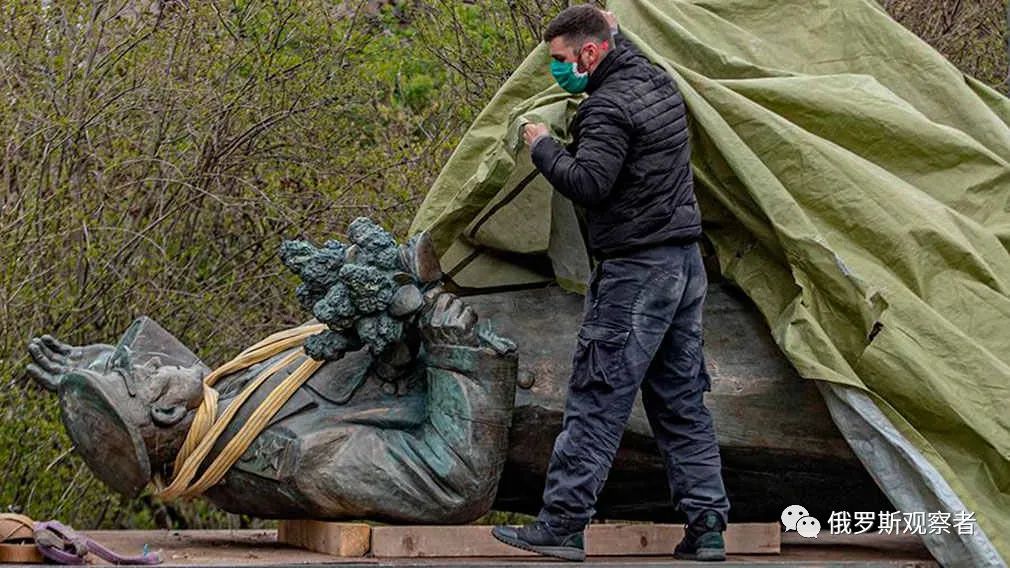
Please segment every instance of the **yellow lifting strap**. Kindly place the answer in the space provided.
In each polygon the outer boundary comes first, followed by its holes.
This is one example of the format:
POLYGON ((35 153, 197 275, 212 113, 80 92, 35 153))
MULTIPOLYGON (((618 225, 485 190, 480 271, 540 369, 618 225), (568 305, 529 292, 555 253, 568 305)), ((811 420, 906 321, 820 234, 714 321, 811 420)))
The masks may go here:
POLYGON ((34 563, 42 563, 44 558, 34 542, 34 521, 27 516, 11 513, 1 513, 0 518, 0 564, 7 563, 19 564, 34 563))
POLYGON ((212 387, 220 378, 250 367, 284 351, 303 345, 307 338, 326 329, 326 324, 309 324, 277 332, 248 348, 231 360, 207 375, 203 380, 204 397, 174 463, 174 478, 168 486, 157 492, 157 496, 164 499, 189 498, 199 495, 219 481, 244 452, 286 402, 324 362, 311 359, 300 350, 290 353, 259 373, 228 406, 221 416, 217 416, 218 392, 212 387), (209 453, 242 406, 263 383, 276 373, 300 360, 300 365, 275 388, 259 405, 246 422, 196 481, 193 480, 209 453))

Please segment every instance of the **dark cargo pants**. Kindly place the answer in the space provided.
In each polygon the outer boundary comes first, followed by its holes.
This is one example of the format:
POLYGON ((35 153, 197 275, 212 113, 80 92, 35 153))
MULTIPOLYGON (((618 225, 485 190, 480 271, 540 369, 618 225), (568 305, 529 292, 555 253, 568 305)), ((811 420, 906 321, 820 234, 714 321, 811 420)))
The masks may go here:
POLYGON ((702 351, 702 308, 708 284, 698 244, 662 245, 599 263, 592 275, 586 298, 584 318, 575 352, 562 431, 556 439, 547 474, 543 508, 537 518, 563 533, 582 530, 594 514, 594 506, 610 470, 639 388, 642 388, 645 409, 667 469, 671 495, 690 523, 705 509, 715 510, 726 522, 729 506, 721 475, 721 461, 711 416, 703 402, 703 392, 710 388, 702 351))

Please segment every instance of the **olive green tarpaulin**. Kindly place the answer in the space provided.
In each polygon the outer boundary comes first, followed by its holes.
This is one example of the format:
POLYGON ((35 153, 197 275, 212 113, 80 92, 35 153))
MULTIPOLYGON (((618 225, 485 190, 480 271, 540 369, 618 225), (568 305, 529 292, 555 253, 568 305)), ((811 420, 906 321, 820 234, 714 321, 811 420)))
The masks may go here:
MULTIPOLYGON (((740 286, 762 311, 776 341, 803 377, 860 388, 943 476, 1005 559, 1010 553, 1010 100, 963 74, 869 0, 645 0, 610 2, 625 35, 676 78, 691 113, 694 172, 707 235, 715 245, 723 274, 740 286)), ((517 132, 525 120, 546 120, 560 139, 579 101, 553 85, 543 44, 524 61, 470 128, 423 203, 411 230, 431 230, 449 273, 461 286, 484 289, 557 280, 571 289, 580 287, 590 269, 572 206, 535 173, 517 132)))

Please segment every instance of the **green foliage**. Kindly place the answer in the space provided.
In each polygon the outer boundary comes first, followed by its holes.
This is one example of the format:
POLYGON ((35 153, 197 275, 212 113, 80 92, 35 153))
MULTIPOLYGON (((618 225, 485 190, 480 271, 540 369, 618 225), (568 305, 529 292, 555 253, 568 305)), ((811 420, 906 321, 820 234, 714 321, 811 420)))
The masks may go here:
POLYGON ((473 524, 484 525, 518 525, 527 524, 533 522, 536 517, 517 513, 498 511, 491 511, 479 519, 475 520, 473 524))
POLYGON ((963 72, 976 78, 1005 93, 1010 93, 1010 39, 1008 27, 1010 23, 1007 0, 973 0, 968 2, 941 0, 882 0, 884 6, 895 19, 942 53, 963 72))

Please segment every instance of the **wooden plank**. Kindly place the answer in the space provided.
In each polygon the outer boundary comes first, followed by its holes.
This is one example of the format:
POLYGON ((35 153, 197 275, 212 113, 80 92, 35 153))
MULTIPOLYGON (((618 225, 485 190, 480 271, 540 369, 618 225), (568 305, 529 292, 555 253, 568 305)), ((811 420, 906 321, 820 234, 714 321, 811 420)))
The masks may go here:
MULTIPOLYGON (((586 538, 587 554, 597 556, 633 556, 670 555, 675 545, 683 538, 684 530, 683 525, 645 524, 590 525, 587 531, 586 538)), ((726 528, 725 538, 727 554, 779 554, 781 549, 781 529, 778 523, 732 523, 726 528)))
MULTIPOLYGON (((103 545, 115 551, 126 554, 137 554, 146 546, 153 551, 160 551, 165 565, 180 566, 260 567, 299 566, 306 568, 321 566, 333 567, 344 564, 363 565, 377 565, 379 560, 359 557, 341 558, 279 543, 277 539, 277 531, 265 529, 249 529, 245 530, 152 530, 148 531, 130 530, 88 531, 84 533, 103 545)), ((92 554, 85 568, 96 568, 109 565, 92 554)))
POLYGON ((513 548, 498 541, 490 534, 491 526, 459 526, 447 525, 445 526, 377 526, 373 528, 372 539, 372 555, 377 558, 418 557, 464 557, 539 556, 533 553, 513 548))
MULTIPOLYGON (((417 557, 472 557, 531 556, 531 553, 502 544, 490 535, 491 526, 384 526, 372 528, 372 555, 378 558, 417 557)), ((593 524, 588 527, 586 533, 587 554, 591 556, 669 556, 683 535, 683 527, 678 525, 644 524, 593 524)), ((781 544, 781 530, 778 523, 730 523, 725 535, 728 554, 779 554, 781 544)))
POLYGON ((309 520, 283 520, 278 524, 277 540, 283 543, 313 551, 341 557, 361 557, 369 552, 371 541, 371 526, 360 523, 340 523, 309 520))
MULTIPOLYGON (((443 566, 457 568, 508 568, 519 566, 534 568, 558 568, 564 564, 552 560, 508 557, 493 559, 484 557, 432 559, 402 558, 337 557, 278 544, 274 530, 207 530, 175 531, 159 530, 155 531, 86 531, 86 535, 114 550, 124 553, 138 553, 146 543, 151 550, 161 550, 166 564, 178 566, 209 566, 268 567, 354 564, 390 568, 443 566)), ((815 539, 805 539, 791 531, 782 535, 782 552, 779 556, 757 555, 732 555, 726 565, 734 566, 751 565, 763 568, 837 567, 906 568, 940 568, 923 545, 920 536, 911 534, 891 535, 883 534, 833 535, 822 533, 815 539)), ((686 566, 691 564, 672 561, 672 557, 653 557, 609 557, 593 559, 592 568, 656 568, 661 565, 686 566)), ((96 565, 106 565, 103 561, 95 559, 96 565)))

